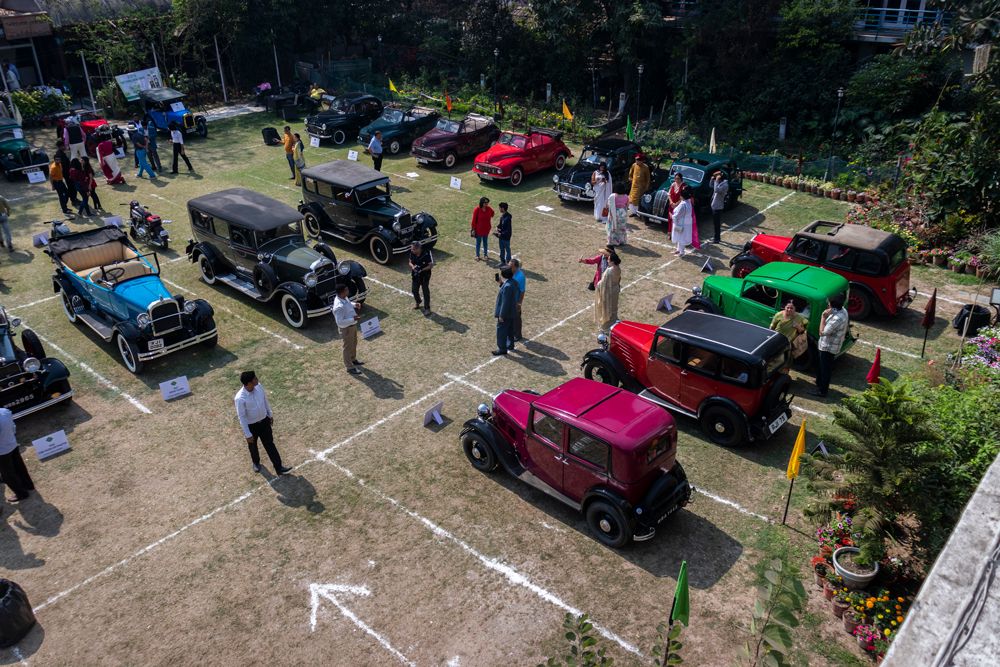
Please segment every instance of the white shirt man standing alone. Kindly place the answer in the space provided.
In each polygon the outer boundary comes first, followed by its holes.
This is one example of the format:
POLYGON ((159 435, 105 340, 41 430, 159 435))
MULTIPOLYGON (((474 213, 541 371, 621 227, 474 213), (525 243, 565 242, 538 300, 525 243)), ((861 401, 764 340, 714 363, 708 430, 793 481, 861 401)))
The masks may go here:
POLYGON ((241 372, 240 381, 243 386, 236 394, 234 400, 239 422, 248 445, 254 472, 261 472, 257 440, 261 440, 277 475, 284 474, 292 470, 283 466, 280 455, 274 443, 272 431, 273 414, 264 389, 257 378, 253 370, 241 372))
POLYGON ((360 375, 362 371, 358 367, 363 365, 363 362, 357 360, 357 323, 360 318, 358 314, 360 304, 352 303, 348 297, 349 287, 345 284, 338 287, 333 309, 335 320, 343 339, 343 360, 347 372, 353 375, 360 375))

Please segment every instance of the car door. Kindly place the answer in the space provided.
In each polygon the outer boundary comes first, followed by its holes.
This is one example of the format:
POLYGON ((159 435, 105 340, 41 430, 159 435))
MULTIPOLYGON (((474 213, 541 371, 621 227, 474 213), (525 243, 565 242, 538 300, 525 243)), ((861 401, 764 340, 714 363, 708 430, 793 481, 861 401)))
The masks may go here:
POLYGON ((607 483, 610 472, 610 446, 601 440, 574 427, 568 427, 567 447, 563 465, 563 494, 579 504, 588 491, 596 485, 607 483))
POLYGON ((545 166, 545 152, 544 135, 536 134, 531 134, 526 145, 526 156, 524 162, 524 169, 526 173, 531 173, 537 171, 545 166))
POLYGON ((799 263, 819 266, 824 253, 824 247, 826 244, 819 240, 803 236, 795 236, 786 250, 787 261, 795 263, 799 263))
POLYGON ((321 203, 326 219, 321 225, 322 232, 337 235, 349 234, 350 230, 354 225, 353 216, 353 208, 349 193, 328 183, 317 181, 315 183, 317 198, 321 203))
POLYGON ((475 138, 475 125, 473 120, 464 120, 456 137, 456 152, 459 156, 463 157, 467 156, 475 150, 474 140, 475 138))
POLYGON ((236 269, 245 275, 252 276, 257 262, 257 251, 253 230, 240 225, 229 224, 229 246, 236 269))
POLYGON ((654 337, 653 343, 647 360, 646 373, 650 391, 655 394, 673 403, 681 405, 680 398, 681 370, 680 366, 683 350, 682 343, 662 333, 657 333, 654 337))
POLYGON ((685 344, 683 368, 680 373, 681 377, 681 401, 685 408, 693 412, 697 412, 699 407, 706 398, 716 394, 716 383, 720 367, 723 359, 719 354, 703 347, 690 344, 685 344))
POLYGON ((734 312, 730 314, 734 318, 762 326, 768 327, 774 314, 777 312, 778 290, 762 284, 746 279, 743 284, 741 295, 734 305, 734 312))
POLYGON ((529 455, 528 469, 533 475, 556 491, 562 493, 564 462, 563 454, 565 435, 565 425, 560 420, 537 409, 533 409, 526 438, 526 448, 529 455))

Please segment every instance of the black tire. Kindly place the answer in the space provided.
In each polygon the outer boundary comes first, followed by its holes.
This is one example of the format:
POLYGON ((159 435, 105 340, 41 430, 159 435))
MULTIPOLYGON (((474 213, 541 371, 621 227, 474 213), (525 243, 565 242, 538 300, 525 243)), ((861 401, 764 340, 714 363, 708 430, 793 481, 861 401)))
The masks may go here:
POLYGON ((142 372, 144 364, 138 357, 138 351, 134 343, 120 333, 115 336, 115 342, 119 351, 119 354, 126 368, 132 373, 137 375, 142 372))
POLYGON ((60 291, 61 297, 60 301, 62 305, 65 314, 69 322, 75 324, 78 322, 78 314, 73 309, 71 297, 64 288, 60 291))
POLYGON ((270 265, 258 262, 254 269, 253 276, 255 285, 263 297, 271 295, 277 285, 277 277, 275 271, 270 265))
POLYGON ((347 137, 345 132, 342 130, 335 130, 331 137, 332 142, 336 145, 343 145, 345 142, 347 137))
POLYGON ((395 155, 399 154, 402 148, 401 142, 397 139, 392 139, 389 143, 387 147, 388 151, 391 155, 395 155))
POLYGON ((313 211, 309 210, 304 215, 304 224, 308 237, 314 239, 320 239, 322 235, 320 223, 317 216, 313 211))
POLYGON ((620 386, 620 379, 612 368, 604 362, 596 359, 589 359, 585 362, 584 369, 584 374, 587 379, 594 380, 616 387, 620 386))
POLYGON ((378 264, 383 265, 388 264, 392 256, 391 248, 386 240, 377 234, 371 237, 369 245, 370 252, 373 258, 378 264))
POLYGON ((566 154, 560 153, 556 158, 554 163, 554 167, 557 171, 561 171, 565 166, 567 158, 566 154))
POLYGON ((791 380, 787 374, 780 374, 766 394, 764 402, 765 410, 769 411, 785 398, 791 386, 791 380))
POLYGON ((313 247, 317 252, 325 257, 335 264, 337 263, 337 259, 333 250, 328 244, 324 243, 316 243, 313 247))
POLYGON ((514 169, 511 173, 510 179, 510 183, 511 187, 517 187, 523 182, 524 174, 522 169, 518 167, 514 169))
POLYGON ((721 405, 711 405, 704 410, 699 418, 702 430, 713 443, 726 447, 733 447, 742 443, 746 432, 745 419, 731 408, 721 405))
POLYGON ((211 260, 209 256, 203 253, 204 254, 199 255, 199 266, 204 282, 209 285, 214 285, 217 279, 215 263, 211 260))
POLYGON ((200 118, 196 120, 196 131, 198 135, 202 138, 207 138, 208 129, 206 120, 204 118, 200 118))
POLYGON ((850 321, 862 321, 870 317, 873 311, 873 306, 870 294, 865 288, 854 285, 852 285, 845 306, 847 310, 850 321))
POLYGON ((652 214, 658 217, 666 218, 669 205, 669 192, 665 189, 661 189, 654 192, 651 208, 652 214))
MULTIPOLYGON (((216 347, 218 340, 218 333, 210 338, 202 341, 201 345, 209 349, 216 347)), ((216 328, 214 317, 210 316, 204 320, 203 324, 205 330, 211 330, 216 328)))
POLYGON ((137 234, 135 230, 135 227, 130 225, 129 231, 129 235, 133 240, 137 240, 137 234))
POLYGON ((597 500, 586 506, 586 520, 589 528, 596 538, 604 545, 613 548, 622 548, 631 541, 633 534, 632 530, 620 509, 609 503, 602 500, 597 500))
POLYGON ((458 156, 454 152, 450 152, 445 155, 443 164, 447 168, 453 168, 457 164, 458 156))
MULTIPOLYGON (((366 292, 366 286, 362 277, 356 277, 349 280, 349 300, 354 301, 355 295, 366 292)), ((357 303, 364 304, 364 298, 357 303)))
POLYGON ((748 259, 744 259, 736 262, 732 265, 731 276, 738 278, 742 278, 750 273, 760 267, 760 264, 748 259))
POLYGON ((283 293, 280 300, 280 304, 283 315, 289 325, 296 329, 303 329, 307 326, 309 319, 306 313, 306 306, 303 304, 290 293, 283 293))
POLYGON ((462 437, 462 445, 466 456, 474 468, 480 472, 487 473, 494 471, 498 464, 496 455, 491 448, 479 434, 475 433, 469 433, 462 437))
POLYGON ((41 341, 35 332, 30 329, 25 329, 21 334, 21 345, 27 355, 40 360, 46 358, 44 347, 41 341))

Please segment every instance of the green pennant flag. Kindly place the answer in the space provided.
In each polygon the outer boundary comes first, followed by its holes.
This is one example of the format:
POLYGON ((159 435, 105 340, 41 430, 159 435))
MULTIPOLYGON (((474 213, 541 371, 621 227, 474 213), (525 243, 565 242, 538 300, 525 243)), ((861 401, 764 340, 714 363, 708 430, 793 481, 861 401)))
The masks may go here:
POLYGON ((630 116, 627 117, 626 134, 626 138, 631 141, 634 140, 634 130, 631 123, 630 116))
POLYGON ((670 625, 677 621, 682 622, 685 626, 689 626, 689 597, 687 571, 687 565, 686 561, 682 561, 680 570, 677 581, 670 617, 670 625))

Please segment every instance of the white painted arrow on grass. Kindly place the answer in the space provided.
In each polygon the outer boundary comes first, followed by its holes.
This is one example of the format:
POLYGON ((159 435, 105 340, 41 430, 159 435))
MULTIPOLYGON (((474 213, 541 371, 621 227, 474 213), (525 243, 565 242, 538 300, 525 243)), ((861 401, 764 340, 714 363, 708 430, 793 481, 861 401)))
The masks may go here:
POLYGON ((404 664, 415 667, 415 663, 390 644, 388 640, 369 626, 350 610, 338 599, 338 595, 350 595, 368 597, 372 594, 367 587, 342 584, 318 584, 314 583, 310 585, 311 603, 311 613, 310 618, 311 630, 315 631, 317 623, 317 617, 322 598, 326 599, 338 608, 341 613, 359 628, 372 637, 385 649, 392 654, 404 664))

